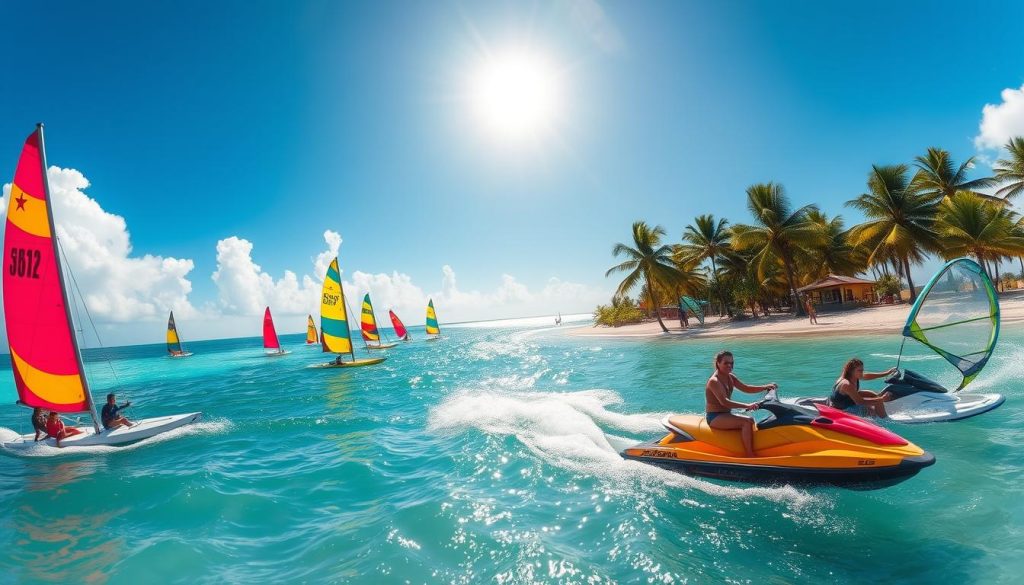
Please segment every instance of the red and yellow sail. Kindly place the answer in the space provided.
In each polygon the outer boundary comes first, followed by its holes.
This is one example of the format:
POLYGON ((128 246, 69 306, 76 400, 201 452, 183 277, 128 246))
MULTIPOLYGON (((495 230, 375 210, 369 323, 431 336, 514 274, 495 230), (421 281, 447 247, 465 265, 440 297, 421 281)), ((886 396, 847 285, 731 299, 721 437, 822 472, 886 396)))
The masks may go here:
POLYGON ((25 142, 16 170, 8 204, 3 255, 3 298, 7 333, 15 381, 20 401, 26 405, 65 413, 90 411, 90 399, 70 318, 54 236, 54 226, 46 176, 42 131, 41 125, 25 142))
POLYGON ((361 321, 360 321, 362 336, 365 341, 371 341, 380 342, 380 337, 379 332, 376 325, 375 318, 369 294, 367 293, 362 301, 361 314, 361 321))
POLYGON ((317 343, 319 339, 317 331, 315 324, 311 315, 308 315, 307 328, 307 333, 306 344, 309 345, 317 343))
POLYGON ((280 349, 280 345, 273 322, 270 310, 268 305, 265 310, 263 329, 264 348, 278 350, 280 349))

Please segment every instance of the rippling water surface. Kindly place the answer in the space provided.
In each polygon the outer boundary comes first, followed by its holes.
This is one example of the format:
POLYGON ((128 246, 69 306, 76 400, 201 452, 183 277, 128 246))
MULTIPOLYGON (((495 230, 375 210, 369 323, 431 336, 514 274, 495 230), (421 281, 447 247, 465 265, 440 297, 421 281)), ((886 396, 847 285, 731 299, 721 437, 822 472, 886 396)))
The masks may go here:
MULTIPOLYGON (((256 338, 192 343, 192 359, 167 359, 162 344, 88 351, 86 358, 97 397, 113 388, 136 404, 128 414, 137 417, 202 410, 204 423, 126 448, 98 448, 84 455, 42 447, 33 458, 0 457, 0 582, 250 582, 581 583, 642 582, 1017 582, 1024 569, 1024 431, 1024 329, 1005 330, 997 354, 972 388, 1007 394, 1006 404, 994 412, 958 423, 892 428, 937 455, 937 464, 901 485, 875 492, 751 487, 689 478, 618 457, 622 446, 662 435, 658 420, 668 412, 700 412, 712 355, 724 347, 736 352, 737 374, 747 383, 779 382, 783 396, 824 394, 849 355, 864 357, 869 370, 890 368, 899 349, 898 335, 854 338, 747 340, 652 339, 627 341, 570 337, 565 330, 512 324, 449 328, 443 341, 403 343, 379 366, 342 371, 308 369, 325 358, 295 335, 281 338, 291 355, 266 359, 256 338)), ((28 410, 0 407, 0 426, 28 432, 28 410)), ((910 366, 935 375, 948 370, 940 361, 918 352, 910 366)), ((8 364, 0 374, 0 402, 9 405, 16 399, 8 364)))

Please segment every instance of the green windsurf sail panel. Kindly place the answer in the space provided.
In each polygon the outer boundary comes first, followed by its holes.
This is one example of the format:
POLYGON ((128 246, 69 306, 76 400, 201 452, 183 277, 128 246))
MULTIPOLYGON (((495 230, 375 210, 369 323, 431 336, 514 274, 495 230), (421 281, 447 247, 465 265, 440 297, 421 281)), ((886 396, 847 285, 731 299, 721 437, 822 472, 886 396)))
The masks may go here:
POLYGON ((680 303, 681 309, 692 311, 701 325, 704 325, 704 313, 698 301, 688 296, 682 296, 680 299, 680 303))
POLYGON ((958 369, 963 374, 963 381, 956 390, 962 390, 978 375, 989 359, 996 345, 1000 327, 1000 312, 997 294, 994 285, 980 265, 967 258, 959 258, 944 265, 929 281, 912 307, 903 331, 903 336, 912 338, 930 348, 958 369))

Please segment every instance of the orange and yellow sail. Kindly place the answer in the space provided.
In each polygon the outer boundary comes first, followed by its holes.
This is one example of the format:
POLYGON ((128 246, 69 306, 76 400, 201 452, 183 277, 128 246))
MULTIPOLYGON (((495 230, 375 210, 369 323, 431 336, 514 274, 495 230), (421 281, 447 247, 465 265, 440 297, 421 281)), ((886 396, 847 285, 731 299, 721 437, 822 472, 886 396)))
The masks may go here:
POLYGON ((309 345, 317 343, 319 339, 315 323, 311 315, 308 315, 307 328, 307 333, 306 344, 309 345))
POLYGON ((20 402, 31 407, 38 407, 64 413, 91 411, 91 401, 72 324, 56 246, 50 196, 45 172, 46 164, 42 125, 26 139, 16 170, 8 204, 4 239, 2 284, 6 327, 15 382, 20 402))

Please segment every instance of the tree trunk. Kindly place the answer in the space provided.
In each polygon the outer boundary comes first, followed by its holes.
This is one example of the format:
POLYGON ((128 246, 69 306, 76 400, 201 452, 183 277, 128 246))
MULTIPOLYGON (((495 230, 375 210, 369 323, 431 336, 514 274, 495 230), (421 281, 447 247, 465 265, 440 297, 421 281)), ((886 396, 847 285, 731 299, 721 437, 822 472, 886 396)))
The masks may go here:
MULTIPOLYGON (((995 278, 996 276, 995 282, 996 290, 999 291, 1000 281, 999 262, 998 258, 993 261, 995 272, 995 278)), ((1005 293, 1005 286, 1004 291, 1005 293)))
POLYGON ((910 291, 910 299, 909 299, 912 303, 916 301, 917 295, 910 271, 909 258, 905 258, 903 259, 905 275, 907 280, 910 291))
POLYGON ((805 313, 799 301, 799 297, 796 290, 792 267, 788 256, 784 256, 783 261, 792 300, 793 312, 794 316, 803 316, 805 313))
POLYGON ((714 281, 719 293, 719 298, 721 305, 720 316, 724 313, 728 313, 731 318, 731 316, 725 298, 723 289, 719 280, 719 276, 717 272, 717 268, 714 256, 712 255, 710 259, 712 261, 714 281))
POLYGON ((660 310, 656 303, 653 288, 653 283, 649 275, 645 275, 647 280, 647 286, 652 308, 653 308, 658 322, 664 333, 668 333, 668 330, 661 318, 660 314, 660 310))
POLYGON ((1020 262, 1021 266, 1021 278, 1024 279, 1024 256, 1019 256, 1018 258, 1020 262))

